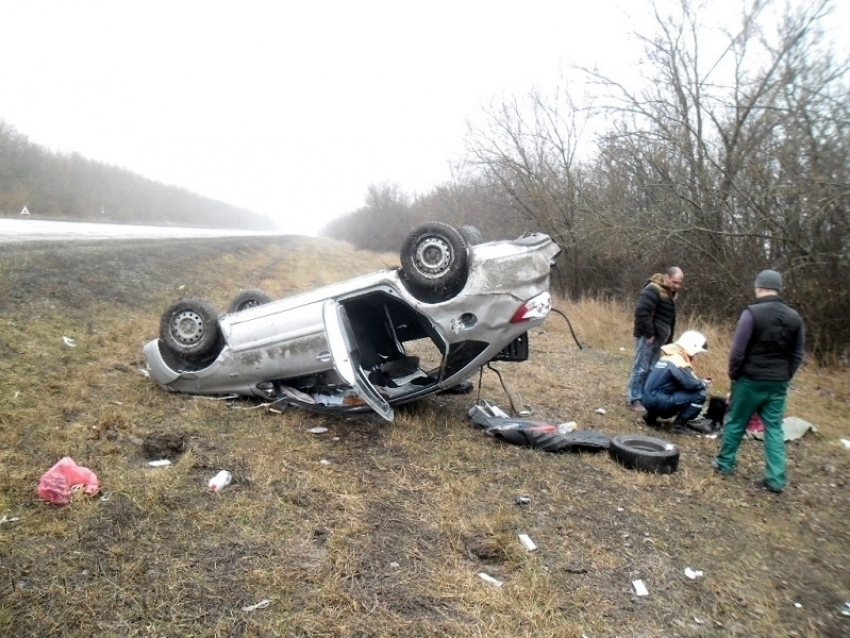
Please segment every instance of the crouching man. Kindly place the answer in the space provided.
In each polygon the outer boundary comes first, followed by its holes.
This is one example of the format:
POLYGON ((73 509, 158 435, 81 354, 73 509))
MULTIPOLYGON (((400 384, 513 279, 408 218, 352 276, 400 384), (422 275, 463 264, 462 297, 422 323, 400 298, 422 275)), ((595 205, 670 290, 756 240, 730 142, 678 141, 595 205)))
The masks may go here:
POLYGON ((644 422, 653 427, 659 427, 658 418, 668 419, 676 416, 670 433, 677 434, 687 433, 688 426, 705 432, 706 426, 701 422, 691 422, 700 415, 707 398, 707 389, 712 384, 710 379, 700 379, 692 367, 692 361, 696 355, 708 350, 707 341, 701 333, 694 331, 687 331, 675 342, 662 346, 662 356, 651 371, 644 386, 643 404, 646 411, 643 416, 644 422))

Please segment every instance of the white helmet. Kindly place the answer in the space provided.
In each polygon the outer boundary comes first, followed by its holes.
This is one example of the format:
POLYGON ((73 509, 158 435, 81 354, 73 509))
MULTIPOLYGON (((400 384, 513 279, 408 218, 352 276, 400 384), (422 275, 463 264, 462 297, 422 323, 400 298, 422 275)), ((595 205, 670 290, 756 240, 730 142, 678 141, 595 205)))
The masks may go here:
POLYGON ((685 331, 675 343, 680 346, 685 353, 692 357, 699 353, 708 351, 708 345, 705 336, 696 331, 685 331))

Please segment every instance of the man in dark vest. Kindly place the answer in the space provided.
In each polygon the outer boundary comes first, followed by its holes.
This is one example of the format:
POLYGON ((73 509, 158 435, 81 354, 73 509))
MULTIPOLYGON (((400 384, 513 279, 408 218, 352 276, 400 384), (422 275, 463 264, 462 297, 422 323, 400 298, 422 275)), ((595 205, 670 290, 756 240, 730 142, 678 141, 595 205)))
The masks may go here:
POLYGON ((782 275, 774 270, 764 270, 757 275, 754 284, 756 301, 742 312, 736 327, 729 358, 728 374, 732 382, 732 396, 723 433, 720 451, 713 463, 714 469, 722 474, 730 474, 736 466, 737 452, 752 414, 758 412, 764 424, 764 437, 765 475, 759 486, 777 493, 782 492, 786 485, 786 452, 784 438, 783 421, 789 384, 802 362, 805 352, 805 328, 799 314, 784 303, 779 295, 783 286, 782 275))
POLYGON ((635 338, 635 352, 632 371, 627 392, 627 398, 632 410, 640 412, 644 410, 642 403, 643 388, 650 371, 660 359, 662 346, 673 342, 676 318, 676 296, 683 283, 684 275, 679 267, 671 267, 664 273, 656 273, 651 277, 642 290, 635 307, 633 334, 635 338))

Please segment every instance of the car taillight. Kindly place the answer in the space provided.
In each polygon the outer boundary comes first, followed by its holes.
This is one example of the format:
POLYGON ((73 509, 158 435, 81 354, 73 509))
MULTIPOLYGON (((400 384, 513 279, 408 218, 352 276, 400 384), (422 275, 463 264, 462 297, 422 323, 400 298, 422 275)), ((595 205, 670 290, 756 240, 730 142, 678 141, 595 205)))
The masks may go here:
POLYGON ((524 305, 519 308, 511 319, 511 323, 520 323, 526 321, 545 318, 549 314, 552 305, 551 296, 548 292, 544 292, 527 301, 524 305))

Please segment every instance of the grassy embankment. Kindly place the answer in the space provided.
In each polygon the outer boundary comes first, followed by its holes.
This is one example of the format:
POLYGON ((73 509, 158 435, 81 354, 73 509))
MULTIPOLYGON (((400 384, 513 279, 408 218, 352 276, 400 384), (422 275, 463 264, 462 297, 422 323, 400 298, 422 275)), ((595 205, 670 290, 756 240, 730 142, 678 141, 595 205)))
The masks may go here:
MULTIPOLYGON (((291 243, 235 242, 225 254, 194 241, 150 248, 0 255, 0 437, 0 566, 0 634, 11 636, 584 636, 837 636, 850 634, 850 620, 840 612, 850 597, 850 546, 847 525, 850 454, 838 440, 850 436, 849 373, 808 365, 795 381, 788 412, 817 424, 819 431, 789 445, 790 488, 779 497, 749 487, 762 471, 760 443, 745 442, 737 475, 721 480, 708 467, 718 441, 696 437, 675 440, 682 452, 679 472, 662 477, 622 469, 603 453, 557 455, 500 444, 470 426, 464 415, 478 395, 437 397, 399 409, 392 425, 370 415, 334 419, 292 409, 275 415, 249 401, 223 402, 165 393, 142 374, 141 345, 156 334, 164 305, 184 293, 205 297, 222 309, 239 288, 263 288, 276 297, 396 263, 396 256, 354 252, 344 245, 306 240, 291 243), (35 490, 40 475, 65 454, 98 473, 109 499, 81 498, 61 509, 39 502, 35 490), (148 468, 144 443, 161 432, 187 443, 168 468, 148 468), (207 492, 206 480, 222 467, 232 471, 235 481, 218 495, 207 492), (531 554, 519 543, 517 534, 527 532, 540 548, 531 554), (636 598, 631 581, 644 580, 650 596, 636 598), (481 571, 505 581, 497 588, 477 577, 481 571), (703 569, 704 577, 690 581, 684 568, 703 569), (269 599, 267 608, 243 612, 243 607, 269 599), (330 428, 325 435, 307 433, 316 424, 330 428), (526 507, 514 503, 521 494, 532 499, 526 507)), ((582 429, 651 434, 623 404, 631 354, 629 307, 588 300, 578 304, 561 303, 585 348, 579 351, 556 314, 531 337, 531 361, 498 366, 516 401, 534 407, 534 418, 577 422, 582 429)), ((703 330, 713 347, 699 368, 719 381, 715 393, 721 394, 730 329, 682 316, 680 327, 703 330)), ((494 373, 485 373, 479 395, 506 408, 509 403, 494 373)))

